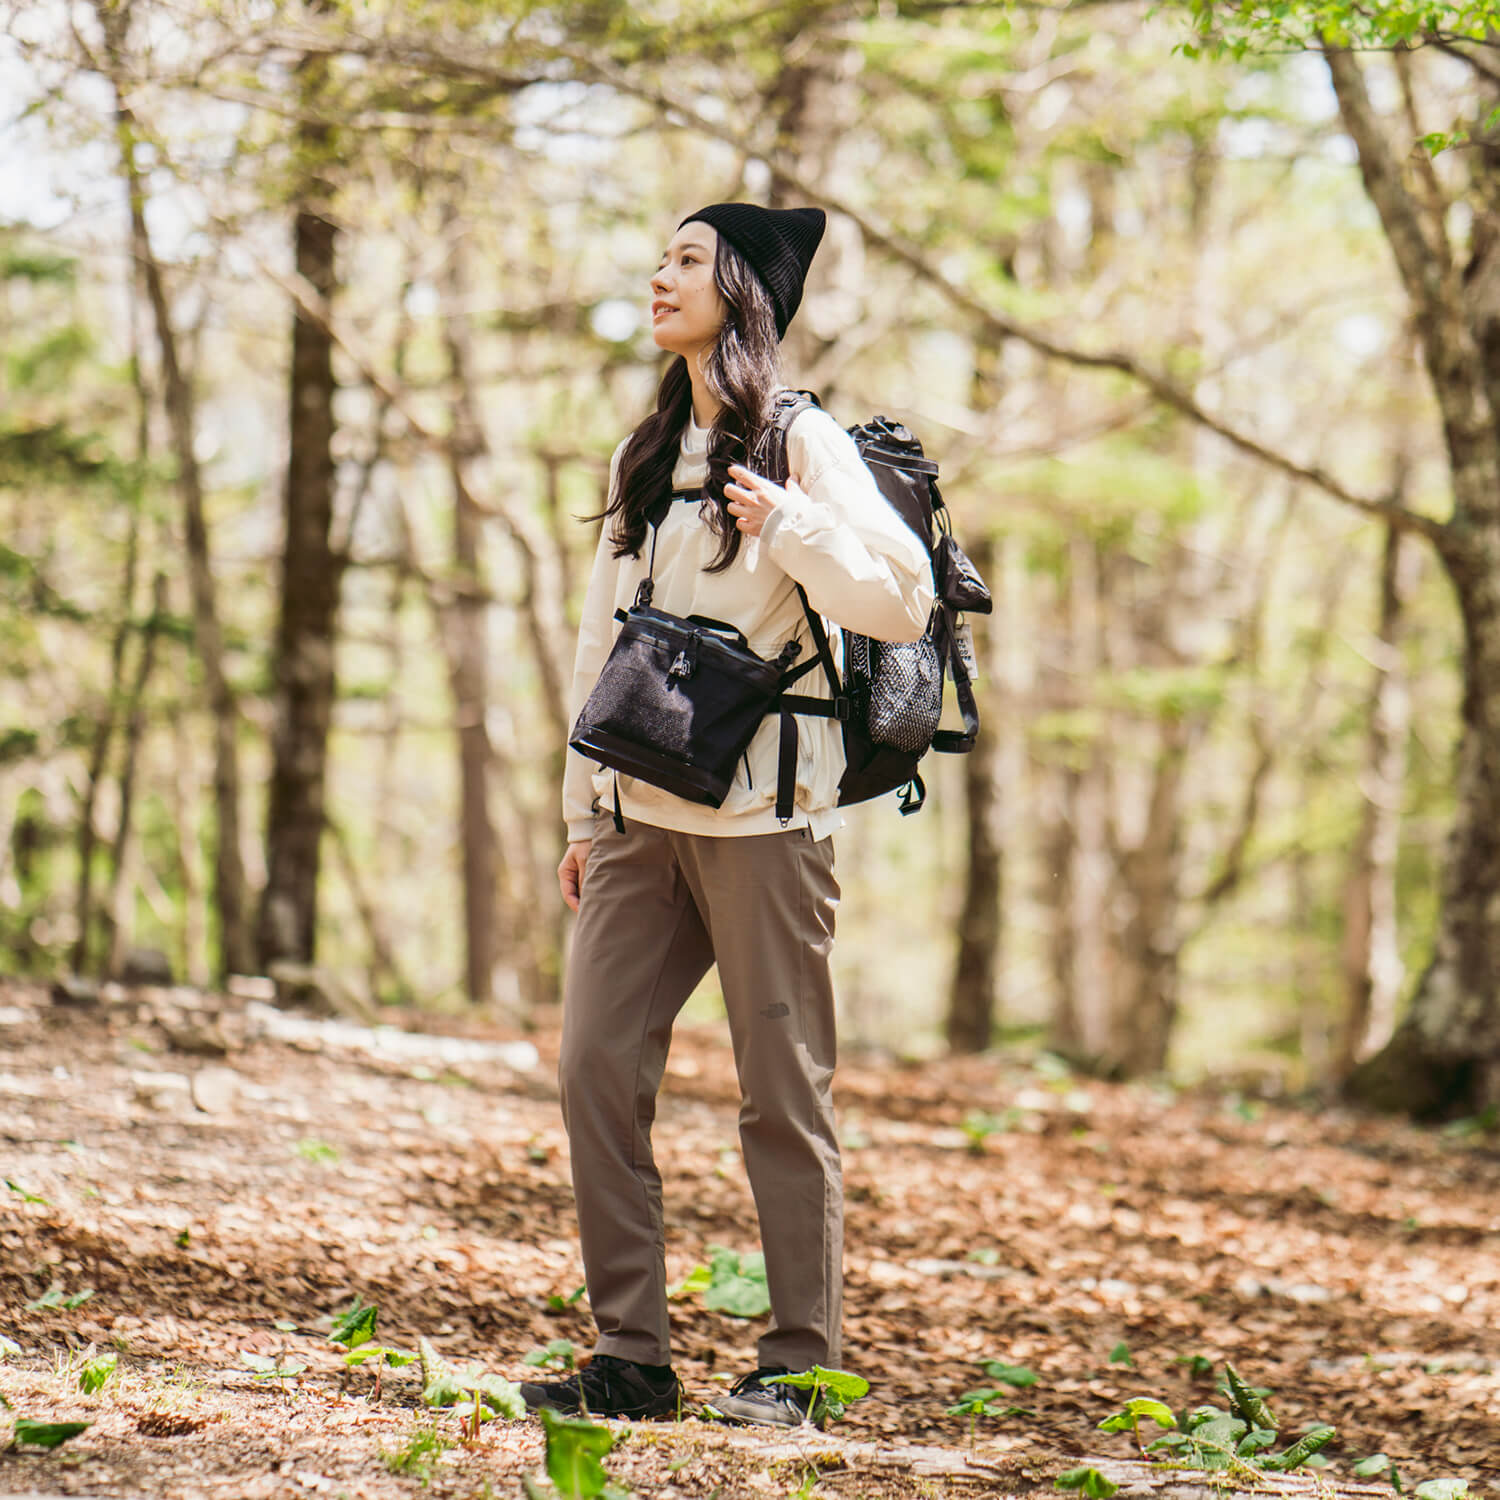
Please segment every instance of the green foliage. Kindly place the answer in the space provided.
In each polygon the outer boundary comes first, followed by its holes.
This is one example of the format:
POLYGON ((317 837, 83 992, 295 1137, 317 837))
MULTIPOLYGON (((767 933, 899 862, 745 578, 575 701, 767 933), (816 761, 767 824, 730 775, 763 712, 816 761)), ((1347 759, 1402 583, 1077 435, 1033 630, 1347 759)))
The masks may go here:
POLYGON ((560 1495, 570 1500, 590 1500, 605 1493, 609 1481, 601 1461, 614 1447, 614 1437, 609 1428, 581 1417, 567 1417, 543 1407, 540 1413, 545 1435, 545 1461, 547 1473, 560 1495))
POLYGON ((1054 1484, 1056 1489, 1077 1491, 1088 1500, 1109 1500, 1121 1488, 1093 1467, 1079 1467, 1064 1472, 1056 1477, 1054 1484))
POLYGON ((343 1345, 351 1350, 373 1339, 378 1316, 378 1307, 374 1304, 367 1304, 356 1294, 351 1306, 333 1319, 332 1328, 329 1336, 330 1342, 343 1345))
POLYGON ((1271 1393, 1267 1390, 1250 1386, 1242 1379, 1232 1364, 1225 1363, 1225 1382, 1231 1411, 1253 1428, 1267 1429, 1275 1433, 1279 1428, 1279 1422, 1265 1399, 1271 1393))
POLYGON ((708 1266, 698 1263, 692 1268, 683 1279, 669 1289, 669 1298, 673 1300, 684 1300, 707 1291, 712 1282, 712 1273, 708 1266))
POLYGON ((1009 1394, 999 1388, 987 1387, 964 1392, 956 1403, 946 1409, 946 1414, 952 1416, 968 1416, 970 1425, 970 1439, 972 1445, 977 1429, 978 1419, 982 1416, 1001 1418, 1013 1415, 1033 1415, 1029 1409, 1010 1404, 1001 1405, 1001 1398, 1009 1394))
POLYGON ((442 1435, 435 1426, 419 1428, 411 1434, 400 1448, 389 1452, 382 1447, 378 1450, 381 1461, 389 1472, 398 1476, 414 1478, 425 1488, 430 1484, 442 1457, 453 1445, 453 1441, 442 1435))
POLYGON ((988 1360, 981 1362, 981 1367, 990 1378, 1017 1389, 1028 1388, 1037 1385, 1039 1377, 1028 1367, 1010 1364, 999 1360, 988 1360))
POLYGON ((860 1376, 815 1365, 801 1372, 763 1378, 763 1384, 781 1384, 813 1392, 808 1411, 808 1420, 815 1424, 828 1420, 840 1421, 851 1404, 868 1394, 870 1384, 860 1376))
MULTIPOLYGON (((23 1203, 51 1207, 47 1199, 31 1193, 9 1178, 4 1178, 4 1184, 9 1190, 20 1197, 23 1203)), ((4 763, 3 745, 0 745, 0 764, 4 763)))
POLYGON ((572 1293, 565 1297, 559 1294, 551 1294, 547 1299, 547 1306, 550 1311, 562 1312, 578 1303, 586 1294, 586 1285, 580 1285, 572 1293))
POLYGON ((763 1254, 758 1251, 739 1254, 730 1249, 711 1247, 710 1279, 704 1295, 705 1308, 739 1318, 757 1318, 765 1316, 771 1308, 763 1254))
POLYGON ((27 1310, 35 1311, 59 1308, 75 1310, 93 1297, 94 1291, 91 1287, 72 1294, 65 1294, 61 1288, 53 1286, 39 1298, 27 1304, 27 1310))
POLYGON ((450 1410, 467 1420, 471 1432, 476 1432, 480 1424, 497 1417, 517 1421, 527 1413, 519 1386, 472 1363, 462 1367, 450 1366, 425 1337, 419 1340, 418 1352, 423 1386, 421 1400, 429 1407, 450 1410))
POLYGON ((570 1371, 576 1367, 576 1346, 571 1340, 563 1339, 550 1340, 544 1347, 530 1351, 524 1356, 523 1363, 529 1366, 544 1368, 555 1368, 570 1371))
POLYGON ((374 1343, 379 1309, 376 1304, 365 1304, 357 1294, 350 1307, 334 1318, 329 1341, 345 1346, 344 1363, 350 1368, 372 1362, 376 1365, 374 1395, 379 1398, 384 1370, 388 1368, 402 1368, 417 1361, 420 1357, 417 1353, 374 1343))
POLYGON ((1446 0, 1375 0, 1365 5, 1352 0, 1300 0, 1294 5, 1281 0, 1188 0, 1187 8, 1201 41, 1195 46, 1183 48, 1191 55, 1229 56, 1238 60, 1257 49, 1290 45, 1311 48, 1326 44, 1344 47, 1392 49, 1416 43, 1436 34, 1455 39, 1486 40, 1494 23, 1493 7, 1485 0, 1451 3, 1446 0))
POLYGON ((265 1356, 252 1351, 241 1351, 241 1361, 251 1372, 256 1381, 277 1381, 285 1392, 287 1381, 298 1379, 309 1368, 305 1362, 265 1356))
POLYGON ((88 1429, 92 1424, 88 1422, 72 1422, 48 1423, 19 1417, 14 1423, 13 1442, 18 1445, 35 1446, 50 1450, 55 1449, 88 1429))
POLYGON ((1429 1480, 1419 1484, 1413 1492, 1417 1500, 1456 1500, 1468 1492, 1468 1483, 1465 1479, 1454 1477, 1429 1480))
POLYGON ((1108 1432, 1130 1431, 1140 1445, 1139 1425, 1142 1420, 1149 1420, 1163 1428, 1176 1428, 1177 1421, 1170 1408, 1164 1403, 1153 1398, 1143 1397, 1130 1399, 1123 1408, 1097 1424, 1100 1430, 1108 1432))
POLYGON ((968 1140, 968 1148, 974 1155, 985 1155, 985 1142, 989 1135, 1009 1131, 1020 1116, 1020 1111, 1008 1109, 998 1115, 982 1110, 969 1110, 964 1116, 959 1126, 968 1140))
POLYGON ((330 1165, 340 1161, 340 1154, 337 1148, 325 1142, 310 1138, 304 1138, 297 1142, 295 1148, 296 1154, 304 1160, 322 1165, 330 1165))
POLYGON ((1109 1364, 1118 1365, 1133 1369, 1133 1362, 1130 1349, 1127 1343, 1120 1341, 1115 1344, 1109 1353, 1109 1364))
POLYGON ((102 1389, 116 1372, 118 1357, 116 1352, 111 1351, 97 1356, 85 1362, 79 1372, 78 1383, 80 1390, 85 1394, 95 1394, 102 1389))

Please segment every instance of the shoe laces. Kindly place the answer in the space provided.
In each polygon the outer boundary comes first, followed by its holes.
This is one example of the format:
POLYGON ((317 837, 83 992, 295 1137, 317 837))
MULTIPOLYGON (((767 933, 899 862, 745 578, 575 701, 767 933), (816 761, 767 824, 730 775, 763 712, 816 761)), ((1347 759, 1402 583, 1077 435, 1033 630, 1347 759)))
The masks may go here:
POLYGON ((763 1386, 763 1378, 785 1375, 791 1373, 786 1367, 760 1367, 736 1382, 732 1388, 731 1394, 739 1395, 764 1390, 779 1396, 791 1395, 792 1388, 782 1386, 768 1387, 763 1386))

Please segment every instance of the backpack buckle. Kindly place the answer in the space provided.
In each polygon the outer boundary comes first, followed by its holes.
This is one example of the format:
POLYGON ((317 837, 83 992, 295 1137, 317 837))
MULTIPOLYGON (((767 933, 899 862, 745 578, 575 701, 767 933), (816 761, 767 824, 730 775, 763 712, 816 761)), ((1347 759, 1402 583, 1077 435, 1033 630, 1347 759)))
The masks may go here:
POLYGON ((850 721, 852 714, 852 699, 846 695, 839 695, 832 700, 833 708, 833 717, 842 724, 850 721))

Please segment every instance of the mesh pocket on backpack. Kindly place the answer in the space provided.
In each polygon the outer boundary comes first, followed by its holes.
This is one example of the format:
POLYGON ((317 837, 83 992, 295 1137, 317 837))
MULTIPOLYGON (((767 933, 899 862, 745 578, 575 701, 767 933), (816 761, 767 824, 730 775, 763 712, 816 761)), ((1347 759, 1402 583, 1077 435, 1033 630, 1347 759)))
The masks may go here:
POLYGON ((922 754, 930 747, 942 714, 943 664, 937 648, 930 635, 912 643, 884 643, 850 632, 845 633, 846 659, 851 691, 863 700, 865 724, 872 744, 889 746, 908 754, 922 754))

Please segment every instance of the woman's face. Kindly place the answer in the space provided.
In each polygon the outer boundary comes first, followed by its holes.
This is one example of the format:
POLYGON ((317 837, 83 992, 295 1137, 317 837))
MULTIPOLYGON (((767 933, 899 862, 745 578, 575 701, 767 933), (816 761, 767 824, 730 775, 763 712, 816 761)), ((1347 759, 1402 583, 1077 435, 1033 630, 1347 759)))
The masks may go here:
POLYGON ((650 310, 654 342, 660 347, 691 360, 717 338, 726 310, 713 275, 718 234, 711 226, 692 220, 681 227, 671 241, 650 284, 652 295, 650 310))

